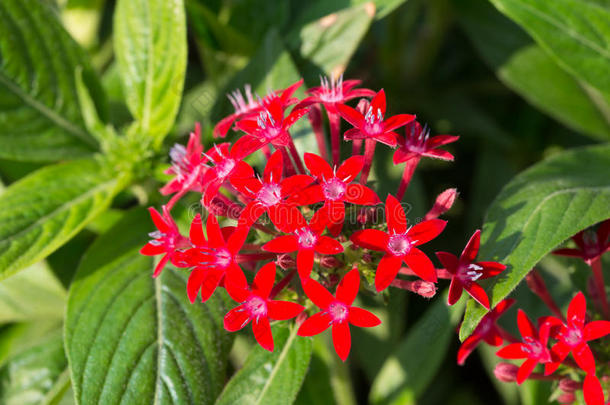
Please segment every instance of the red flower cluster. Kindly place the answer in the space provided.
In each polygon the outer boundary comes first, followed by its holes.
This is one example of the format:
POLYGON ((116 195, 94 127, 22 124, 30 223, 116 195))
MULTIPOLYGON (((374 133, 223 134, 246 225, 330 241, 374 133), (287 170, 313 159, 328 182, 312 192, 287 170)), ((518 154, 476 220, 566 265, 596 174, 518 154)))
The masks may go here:
POLYGON ((336 350, 341 359, 347 359, 351 344, 349 325, 372 328, 381 322, 374 314, 353 305, 360 288, 360 272, 375 273, 375 291, 380 292, 392 285, 429 297, 435 294, 437 278, 450 273, 453 277, 450 305, 456 302, 463 288, 488 307, 487 298, 475 281, 499 273, 504 267, 496 263, 474 262, 478 247, 477 232, 460 260, 447 253, 438 254, 447 270, 437 269, 420 247, 438 236, 448 223, 437 218, 450 208, 456 196, 455 188, 442 193, 424 221, 410 226, 399 200, 390 194, 386 199, 385 210, 386 224, 374 223, 380 216, 370 207, 381 202, 379 196, 366 184, 376 142, 399 148, 395 161, 401 164, 413 154, 450 160, 452 155, 435 149, 458 138, 447 136, 430 138, 414 120, 415 115, 399 114, 386 118, 385 92, 355 88, 360 82, 323 79, 321 86, 308 90, 310 96, 300 101, 293 96, 303 81, 257 100, 246 87, 246 100, 238 91, 229 96, 237 112, 222 120, 214 130, 214 136, 225 137, 232 127, 243 134, 233 142, 215 145, 205 152, 201 142, 201 128, 197 126, 186 147, 175 145, 171 152, 172 165, 166 172, 175 177, 161 190, 164 195, 173 195, 161 215, 151 207, 151 215, 158 230, 150 234, 152 239, 140 252, 145 255, 164 255, 154 273, 156 278, 168 261, 190 272, 186 291, 192 303, 200 294, 202 302, 208 300, 218 287, 223 287, 238 305, 225 316, 224 325, 228 331, 240 330, 250 323, 257 342, 268 351, 274 348, 270 322, 297 318, 299 336, 315 335, 331 327, 336 350), (329 118, 333 151, 328 154, 324 137, 316 136, 320 154, 298 152, 290 133, 291 125, 308 114, 318 136, 322 105, 329 118), (207 210, 205 234, 200 214, 192 220, 188 237, 181 235, 170 213, 177 202, 189 191, 200 193, 202 204, 207 210), (337 139, 342 118, 355 127, 344 132, 344 139, 367 143, 364 157, 356 154, 339 163, 341 143, 337 139), (260 152, 267 160, 261 176, 248 162, 260 152), (360 111, 344 104, 357 97, 372 97, 372 101, 360 101, 367 109, 360 111), (321 311, 307 318, 298 315, 308 308, 306 297, 321 311), (220 218, 236 221, 236 225, 221 227, 220 218), (396 278, 399 273, 422 279, 413 281, 396 278), (404 139, 396 130, 410 124, 404 139), (255 272, 250 285, 243 270, 255 272), (282 269, 282 277, 276 283, 276 264, 282 269), (328 291, 339 281, 334 296, 328 291), (333 156, 333 164, 327 162, 323 157, 333 156))

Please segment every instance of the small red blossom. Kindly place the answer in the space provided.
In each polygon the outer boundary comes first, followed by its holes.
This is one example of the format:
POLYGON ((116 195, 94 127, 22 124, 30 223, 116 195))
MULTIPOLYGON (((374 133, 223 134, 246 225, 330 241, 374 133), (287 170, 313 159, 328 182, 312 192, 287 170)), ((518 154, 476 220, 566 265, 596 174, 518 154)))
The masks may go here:
POLYGON ((351 107, 341 104, 336 105, 338 111, 342 117, 355 127, 345 132, 344 136, 345 140, 372 139, 392 147, 397 145, 398 134, 392 131, 407 124, 415 119, 415 116, 410 114, 400 114, 385 119, 386 105, 386 98, 384 90, 380 90, 373 98, 366 114, 363 114, 351 107))
POLYGON ((382 322, 373 314, 366 310, 351 306, 359 291, 360 277, 358 271, 355 267, 343 277, 336 290, 336 296, 334 296, 319 283, 312 279, 308 279, 303 282, 303 288, 306 294, 321 311, 308 318, 300 327, 297 333, 300 336, 311 336, 319 334, 332 325, 332 336, 335 349, 340 358, 345 361, 349 355, 351 344, 350 324, 360 327, 373 327, 378 325, 382 322))
POLYGON ((405 128, 405 137, 400 140, 399 148, 395 152, 393 158, 394 164, 399 164, 415 158, 428 157, 450 161, 454 160, 453 155, 446 151, 438 148, 444 145, 455 142, 459 139, 459 136, 441 135, 430 137, 430 130, 426 126, 422 128, 421 124, 417 121, 413 121, 405 128))
POLYGON ((571 238, 576 244, 578 248, 564 248, 556 250, 553 253, 557 255, 580 258, 590 266, 594 261, 599 259, 602 255, 610 250, 610 219, 601 223, 596 231, 589 229, 583 230, 571 238))
POLYGON ((210 214, 207 219, 206 227, 207 241, 204 235, 201 220, 198 214, 192 222, 190 230, 190 239, 194 247, 187 252, 188 260, 194 268, 191 273, 187 282, 187 294, 192 304, 201 290, 201 301, 206 302, 224 279, 225 283, 230 280, 243 277, 243 272, 237 263, 236 256, 241 249, 248 235, 249 228, 243 227, 231 228, 232 232, 226 237, 227 232, 221 229, 215 216, 210 214))
POLYGON ((504 341, 503 336, 504 332, 496 323, 499 318, 514 304, 515 300, 513 299, 504 299, 489 312, 485 315, 475 329, 472 335, 467 338, 462 344, 458 351, 457 358, 458 364, 462 365, 470 354, 478 345, 482 341, 484 341, 490 345, 495 346, 500 346, 504 341))
POLYGON ((337 113, 336 106, 344 103, 355 98, 364 97, 372 97, 376 94, 373 90, 362 88, 354 88, 362 82, 359 80, 343 80, 343 74, 336 81, 334 77, 329 78, 325 77, 321 77, 321 86, 311 88, 306 92, 311 95, 302 100, 295 108, 302 108, 314 104, 323 104, 329 113, 337 113))
POLYGON ((268 263, 258 271, 252 284, 252 288, 249 288, 246 280, 242 273, 240 277, 229 280, 225 283, 228 292, 232 299, 241 304, 227 313, 224 318, 224 328, 231 333, 242 329, 251 321, 254 336, 260 346, 269 351, 274 351, 274 343, 269 320, 286 320, 294 318, 304 310, 304 306, 288 301, 276 301, 269 298, 275 280, 276 270, 275 263, 268 263))
POLYGON ((275 226, 282 231, 291 232, 291 224, 298 219, 301 214, 294 203, 285 200, 298 190, 302 190, 312 182, 313 178, 307 175, 294 175, 282 180, 283 166, 283 158, 280 150, 272 154, 266 165, 262 179, 254 177, 236 180, 232 183, 240 192, 253 200, 245 207, 239 218, 239 224, 250 227, 265 211, 275 226))
POLYGON ((156 266, 153 277, 158 277, 169 260, 173 261, 180 255, 182 251, 191 247, 189 240, 185 237, 181 235, 167 207, 163 206, 163 217, 155 208, 151 207, 149 209, 153 222, 157 228, 157 230, 148 234, 152 239, 140 250, 140 254, 148 256, 164 255, 156 266))
POLYGON ((433 263, 423 252, 416 247, 437 237, 445 229, 446 221, 438 219, 423 221, 411 227, 407 227, 406 215, 398 200, 391 195, 387 196, 385 208, 388 232, 374 229, 369 229, 357 231, 352 235, 351 240, 354 244, 368 249, 385 252, 377 268, 375 279, 375 287, 378 292, 387 288, 396 277, 403 262, 407 264, 413 272, 425 281, 437 282, 437 275, 433 263))
POLYGON ((314 253, 333 255, 343 252, 343 247, 339 242, 332 238, 321 235, 326 226, 326 220, 319 210, 313 217, 308 225, 300 213, 300 219, 296 221, 291 235, 280 236, 265 244, 262 249, 270 252, 279 253, 285 253, 297 251, 297 267, 299 275, 302 280, 309 278, 314 262, 314 253))
POLYGON ((520 386, 531 374, 536 366, 540 363, 545 364, 553 362, 551 352, 547 346, 551 330, 551 324, 542 321, 539 332, 523 310, 519 310, 517 318, 518 328, 524 340, 520 343, 512 343, 501 349, 496 354, 500 357, 506 359, 526 359, 519 369, 517 376, 517 382, 520 386))
POLYGON ((333 170, 327 162, 317 155, 310 153, 304 153, 305 164, 313 176, 317 179, 318 183, 296 194, 291 200, 300 205, 309 205, 324 201, 323 211, 329 220, 329 231, 336 236, 341 232, 345 216, 345 202, 360 205, 374 205, 380 201, 376 193, 369 188, 360 184, 351 184, 363 168, 364 160, 362 156, 353 156, 344 161, 339 167, 333 170))
POLYGON ((477 230, 472 236, 461 254, 459 259, 453 254, 445 252, 437 252, 436 255, 446 269, 452 276, 448 298, 448 305, 454 305, 460 298, 464 289, 478 302, 487 309, 491 308, 486 292, 476 281, 480 279, 484 279, 498 275, 505 270, 506 266, 496 262, 476 262, 474 261, 478 253, 480 242, 480 230, 477 230))
POLYGON ((293 94, 304 81, 301 79, 285 89, 270 93, 262 99, 255 100, 252 93, 250 84, 245 86, 246 100, 239 90, 234 90, 231 94, 227 95, 235 110, 235 112, 220 121, 213 130, 213 135, 215 138, 220 137, 224 138, 234 122, 246 117, 260 113, 273 99, 279 99, 284 109, 285 108, 298 102, 298 99, 292 97, 293 94))
POLYGON ((547 318, 550 323, 554 326, 558 326, 558 331, 552 336, 559 341, 552 347, 551 351, 556 357, 557 361, 551 364, 546 367, 545 373, 549 374, 555 371, 561 362, 571 353, 578 366, 587 373, 595 373, 595 360, 592 352, 587 342, 603 337, 610 334, 610 321, 604 321, 602 320, 585 323, 586 313, 586 300, 583 292, 578 292, 571 301, 568 308, 566 322, 564 323, 560 318, 547 318))

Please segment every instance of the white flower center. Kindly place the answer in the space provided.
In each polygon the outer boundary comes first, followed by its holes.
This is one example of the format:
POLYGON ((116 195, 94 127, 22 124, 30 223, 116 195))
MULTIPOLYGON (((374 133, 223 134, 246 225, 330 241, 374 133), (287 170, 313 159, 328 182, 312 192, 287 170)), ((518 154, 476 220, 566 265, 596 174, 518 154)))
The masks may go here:
POLYGON ((389 238, 388 245, 388 251, 392 254, 396 256, 402 256, 406 254, 410 251, 411 247, 411 242, 406 234, 399 234, 397 235, 393 235, 389 238))
POLYGON ((333 178, 323 183, 322 186, 323 193, 326 199, 331 200, 339 200, 343 198, 346 192, 346 186, 344 182, 334 176, 333 178))
POLYGON ((264 206, 268 207, 273 206, 277 204, 281 201, 282 196, 281 195, 281 187, 277 184, 263 184, 257 195, 258 201, 264 206))

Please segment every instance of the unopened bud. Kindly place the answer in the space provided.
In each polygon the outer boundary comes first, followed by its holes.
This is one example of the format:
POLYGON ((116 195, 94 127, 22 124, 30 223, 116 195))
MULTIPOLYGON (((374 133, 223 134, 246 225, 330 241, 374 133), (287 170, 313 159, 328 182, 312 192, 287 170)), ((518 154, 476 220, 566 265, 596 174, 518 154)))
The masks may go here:
POLYGON ((456 188, 452 188, 444 191, 437 196, 435 203, 428 213, 425 215, 424 220, 428 220, 437 218, 441 215, 448 211, 453 205, 458 194, 456 188))
POLYGON ((366 263, 372 263, 373 261, 373 257, 372 255, 368 253, 364 253, 362 256, 362 261, 366 263))
POLYGON ((340 279, 339 275, 335 274, 329 274, 326 280, 322 280, 322 285, 328 289, 332 289, 334 287, 339 283, 340 279))
POLYGON ((571 393, 575 391, 580 390, 582 387, 582 383, 578 382, 566 377, 566 378, 561 379, 559 382, 559 388, 563 391, 567 393, 571 393))
POLYGON ((558 404, 567 405, 572 404, 576 401, 576 397, 574 393, 564 393, 557 397, 558 404))
POLYGON ((333 256, 323 256, 320 260, 320 265, 323 267, 331 269, 342 267, 344 263, 340 261, 340 260, 333 256))
POLYGON ((390 285, 394 287, 399 288, 410 291, 419 295, 426 298, 432 298, 436 293, 436 286, 434 283, 420 280, 413 281, 400 279, 396 278, 398 279, 393 280, 390 285))
POLYGON ((288 254, 280 254, 277 259, 276 262, 279 267, 284 270, 292 269, 296 267, 296 262, 293 257, 288 254))
POLYGON ((496 378, 500 381, 508 383, 515 382, 517 381, 518 366, 514 365, 515 364, 501 362, 501 363, 497 364, 494 370, 494 374, 496 378))
POLYGON ((356 107, 356 110, 360 112, 363 115, 365 115, 368 109, 369 109, 370 103, 368 99, 363 98, 361 99, 360 99, 356 107))

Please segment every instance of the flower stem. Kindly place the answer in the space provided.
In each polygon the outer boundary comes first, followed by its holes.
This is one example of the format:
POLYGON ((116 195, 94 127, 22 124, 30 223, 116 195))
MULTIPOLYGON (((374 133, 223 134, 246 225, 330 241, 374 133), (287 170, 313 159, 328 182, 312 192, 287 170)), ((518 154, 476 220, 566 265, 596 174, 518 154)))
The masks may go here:
POLYGON ((371 168, 376 145, 376 141, 373 139, 366 139, 365 141, 364 164, 360 178, 360 183, 364 185, 367 183, 371 168))
POLYGON ((396 198, 400 201, 402 200, 407 189, 409 185, 415 170, 420 160, 419 156, 411 159, 406 162, 405 166, 399 187, 397 193, 396 198))
POLYGON ((319 105, 314 105, 309 111, 308 117, 311 125, 314 132, 320 155, 324 160, 328 161, 329 157, 328 150, 326 142, 322 119, 321 109, 319 105))
POLYGON ((502 328, 501 327, 497 327, 497 329, 502 338, 507 341, 511 343, 518 343, 521 341, 515 337, 511 334, 502 328))
POLYGON ((329 123, 331 136, 331 146, 332 152, 333 166, 338 166, 340 161, 340 145, 341 141, 340 136, 340 126, 341 122, 340 119, 340 115, 336 112, 328 112, 329 123))
POLYGON ((294 277, 298 270, 294 269, 293 269, 276 284, 272 289, 269 296, 269 299, 272 299, 276 297, 290 282, 294 277))
POLYGON ((598 292, 598 299, 604 315, 605 319, 610 319, 610 309, 607 298, 605 288, 601 259, 602 258, 598 256, 590 262, 590 266, 593 272, 595 284, 597 288, 598 292))
POLYGON ((358 155, 360 155, 362 150, 362 146, 363 140, 361 139, 354 139, 352 142, 352 154, 353 156, 358 155))
POLYGON ((281 148, 281 152, 283 157, 284 163, 284 173, 285 177, 288 177, 293 175, 297 173, 297 168, 290 155, 288 146, 281 148))
POLYGON ((293 161, 293 162, 296 166, 297 170, 302 174, 305 174, 306 172, 303 162, 296 148, 296 146, 293 141, 290 137, 290 142, 288 146, 290 154, 291 154, 293 161))

